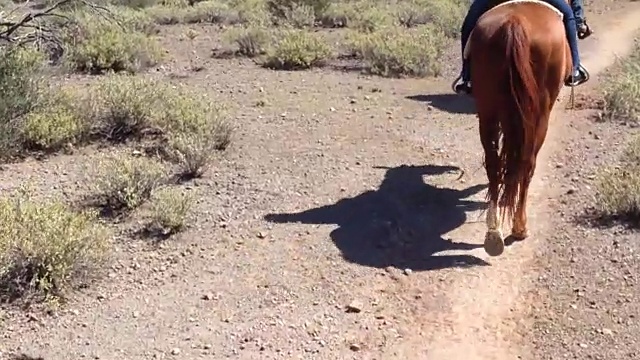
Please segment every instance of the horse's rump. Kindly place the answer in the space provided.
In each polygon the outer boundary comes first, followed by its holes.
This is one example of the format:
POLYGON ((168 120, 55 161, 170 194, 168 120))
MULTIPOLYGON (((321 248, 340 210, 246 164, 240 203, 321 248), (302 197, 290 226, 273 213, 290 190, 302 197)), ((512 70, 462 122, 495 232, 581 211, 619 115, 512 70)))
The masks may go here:
MULTIPOLYGON (((483 14, 483 16, 499 9, 504 6, 526 3, 533 4, 544 7, 554 12, 562 22, 563 16, 562 12, 552 5, 547 2, 543 0, 510 0, 508 1, 499 1, 493 7, 483 14)), ((468 59, 470 53, 472 38, 473 30, 472 30, 468 40, 463 51, 463 58, 468 59)))

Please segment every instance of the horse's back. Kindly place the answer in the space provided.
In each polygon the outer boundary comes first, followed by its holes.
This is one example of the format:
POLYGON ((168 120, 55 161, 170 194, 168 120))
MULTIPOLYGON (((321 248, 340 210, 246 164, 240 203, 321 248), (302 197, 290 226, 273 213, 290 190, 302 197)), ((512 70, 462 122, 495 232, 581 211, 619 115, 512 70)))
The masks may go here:
POLYGON ((505 61, 505 54, 510 51, 507 47, 514 45, 505 43, 506 33, 517 26, 526 34, 529 55, 539 79, 547 79, 552 82, 559 81, 570 68, 570 55, 563 23, 561 18, 556 11, 535 1, 517 1, 503 4, 491 9, 480 18, 471 36, 470 54, 483 54, 475 58, 471 56, 472 66, 472 80, 474 87, 479 85, 493 87, 500 86, 501 81, 495 81, 508 76, 507 65, 505 61))
MULTIPOLYGON (((508 21, 516 21, 526 28, 532 47, 540 47, 546 45, 545 48, 554 47, 566 48, 566 35, 562 18, 558 15, 557 11, 539 1, 527 1, 511 1, 501 4, 490 10, 481 17, 476 25, 473 33, 477 36, 472 40, 476 40, 478 35, 488 40, 495 32, 500 30, 508 21)), ((499 42, 501 39, 495 39, 499 42)))

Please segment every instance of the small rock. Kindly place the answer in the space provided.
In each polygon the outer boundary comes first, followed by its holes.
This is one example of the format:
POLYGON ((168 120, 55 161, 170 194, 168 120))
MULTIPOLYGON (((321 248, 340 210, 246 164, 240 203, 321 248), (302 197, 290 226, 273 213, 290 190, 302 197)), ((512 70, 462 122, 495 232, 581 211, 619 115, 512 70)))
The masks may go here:
POLYGON ((361 350, 361 346, 357 344, 354 343, 349 346, 349 347, 350 350, 355 351, 359 351, 361 350))
POLYGON ((181 352, 179 348, 174 348, 171 350, 171 354, 174 355, 179 355, 181 352))
POLYGON ((214 300, 214 295, 210 293, 203 295, 202 298, 204 300, 214 300))
POLYGON ((602 334, 605 335, 613 335, 613 331, 612 330, 607 328, 603 328, 602 330, 602 334))
POLYGON ((403 270, 403 273, 408 276, 409 275, 413 274, 412 273, 412 269, 408 268, 407 268, 403 270))
POLYGON ((259 232, 257 235, 258 238, 262 239, 266 238, 267 234, 266 236, 266 233, 262 232, 259 232))
POLYGON ((363 304, 360 302, 356 300, 354 300, 346 306, 346 312, 349 313, 360 313, 362 310, 363 304))

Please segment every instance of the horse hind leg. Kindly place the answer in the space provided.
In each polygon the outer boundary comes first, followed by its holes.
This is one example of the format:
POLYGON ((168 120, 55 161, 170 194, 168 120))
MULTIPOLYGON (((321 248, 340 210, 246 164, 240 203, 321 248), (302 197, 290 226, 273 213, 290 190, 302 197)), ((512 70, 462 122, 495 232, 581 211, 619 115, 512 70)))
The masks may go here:
POLYGON ((500 256, 504 251, 505 245, 501 230, 500 229, 500 222, 497 201, 490 200, 486 218, 487 230, 484 241, 484 250, 491 256, 500 256))
POLYGON ((512 231, 510 237, 513 241, 521 241, 526 239, 529 235, 527 227, 527 209, 526 211, 527 203, 528 191, 531 179, 530 176, 522 185, 520 189, 519 199, 513 223, 512 231))
POLYGON ((491 256, 497 256, 503 253, 505 245, 500 228, 500 223, 498 207, 499 187, 499 171, 500 163, 498 151, 499 131, 497 122, 486 123, 488 121, 480 121, 480 130, 481 140, 485 154, 485 168, 489 183, 488 196, 489 200, 486 215, 486 219, 487 231, 485 235, 484 246, 485 251, 491 256))

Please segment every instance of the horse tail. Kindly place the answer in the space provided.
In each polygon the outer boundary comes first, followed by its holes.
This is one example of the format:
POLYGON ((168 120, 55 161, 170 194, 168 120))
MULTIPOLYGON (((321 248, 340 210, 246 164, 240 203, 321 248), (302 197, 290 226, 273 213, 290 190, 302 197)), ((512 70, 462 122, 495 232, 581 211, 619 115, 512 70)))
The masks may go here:
POLYGON ((500 177, 503 181, 499 193, 499 202, 502 206, 502 220, 505 214, 512 220, 520 195, 520 189, 528 180, 533 170, 530 165, 534 154, 534 146, 538 121, 542 114, 542 109, 540 104, 537 100, 540 95, 536 78, 532 65, 530 49, 530 40, 525 26, 519 17, 510 17, 503 28, 505 43, 506 65, 508 70, 507 91, 504 106, 506 111, 505 116, 500 119, 500 127, 502 131, 502 144, 500 154, 500 177))

